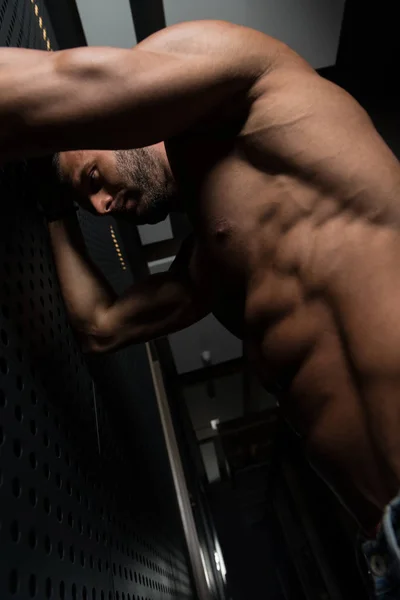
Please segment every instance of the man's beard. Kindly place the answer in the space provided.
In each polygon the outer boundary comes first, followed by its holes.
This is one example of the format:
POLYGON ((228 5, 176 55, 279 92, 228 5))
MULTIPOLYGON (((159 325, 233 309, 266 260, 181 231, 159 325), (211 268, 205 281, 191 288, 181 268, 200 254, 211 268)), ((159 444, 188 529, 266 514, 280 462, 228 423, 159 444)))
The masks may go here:
POLYGON ((115 151, 117 169, 122 180, 126 182, 128 188, 139 190, 138 212, 136 208, 131 211, 124 208, 116 215, 139 224, 153 224, 164 220, 170 211, 174 194, 172 177, 170 181, 161 166, 149 148, 132 149, 115 151))

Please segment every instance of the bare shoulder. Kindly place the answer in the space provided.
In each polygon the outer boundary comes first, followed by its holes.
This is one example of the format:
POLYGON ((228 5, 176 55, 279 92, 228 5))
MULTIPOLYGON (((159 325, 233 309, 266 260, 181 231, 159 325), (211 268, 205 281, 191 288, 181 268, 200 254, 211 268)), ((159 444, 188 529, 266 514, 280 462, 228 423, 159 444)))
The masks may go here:
POLYGON ((354 183, 353 189, 369 186, 376 191, 383 186, 378 183, 385 180, 398 188, 399 176, 399 163, 379 134, 366 111, 347 91, 320 76, 308 63, 295 53, 282 51, 272 70, 258 79, 251 91, 253 97, 248 118, 240 134, 238 142, 250 163, 269 172, 273 158, 273 170, 283 173, 290 173, 296 178, 312 181, 331 192, 336 188, 341 197, 349 192, 348 184, 352 179, 354 183))
POLYGON ((256 30, 224 21, 210 20, 198 20, 200 21, 183 22, 166 28, 147 38, 135 48, 140 51, 147 51, 164 53, 179 56, 195 56, 207 58, 214 57, 218 62, 223 61, 227 68, 236 70, 238 74, 244 71, 257 78, 271 68, 279 54, 288 50, 287 46, 278 40, 256 30))

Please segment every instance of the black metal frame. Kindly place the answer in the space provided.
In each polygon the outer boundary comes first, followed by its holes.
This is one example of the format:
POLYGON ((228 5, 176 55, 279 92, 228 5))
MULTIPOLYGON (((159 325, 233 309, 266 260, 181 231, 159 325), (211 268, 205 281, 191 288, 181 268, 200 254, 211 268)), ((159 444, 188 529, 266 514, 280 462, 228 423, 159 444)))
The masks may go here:
POLYGON ((86 39, 80 17, 75 0, 45 0, 46 7, 58 42, 59 49, 65 49, 87 45, 86 39))
POLYGON ((138 43, 153 33, 165 27, 166 25, 163 3, 163 0, 129 0, 137 39, 138 43))

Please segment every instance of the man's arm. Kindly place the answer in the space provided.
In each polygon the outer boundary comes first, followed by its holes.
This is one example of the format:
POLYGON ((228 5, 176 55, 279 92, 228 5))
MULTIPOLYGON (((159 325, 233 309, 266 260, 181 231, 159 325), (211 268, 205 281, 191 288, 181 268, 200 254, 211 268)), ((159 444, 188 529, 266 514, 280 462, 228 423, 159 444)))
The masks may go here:
POLYGON ((283 44, 259 32, 222 22, 204 21, 176 25, 156 33, 131 50, 108 48, 81 48, 49 53, 40 51, 10 48, 0 49, 0 159, 45 154, 55 151, 73 149, 120 149, 146 146, 180 134, 239 93, 245 98, 254 83, 270 66, 272 58, 283 44))
POLYGON ((169 272, 152 275, 146 279, 135 284, 119 297, 114 292, 101 273, 89 258, 76 216, 72 216, 50 223, 49 228, 58 275, 70 321, 78 336, 85 352, 105 352, 115 350, 128 344, 141 342, 165 335, 186 327, 200 319, 209 312, 207 298, 196 288, 191 277, 190 255, 186 250, 180 255, 169 272))

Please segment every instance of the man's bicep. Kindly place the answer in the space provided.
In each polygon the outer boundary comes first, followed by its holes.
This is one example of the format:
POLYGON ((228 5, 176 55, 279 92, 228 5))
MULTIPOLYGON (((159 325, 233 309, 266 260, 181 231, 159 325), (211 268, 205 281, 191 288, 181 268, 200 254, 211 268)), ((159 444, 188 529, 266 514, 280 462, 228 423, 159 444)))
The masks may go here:
POLYGON ((207 306, 197 294, 189 281, 174 273, 168 272, 151 275, 145 279, 134 284, 108 308, 104 310, 98 321, 97 330, 93 332, 91 344, 97 351, 106 351, 118 349, 129 344, 143 342, 169 334, 189 326, 205 316, 209 311, 207 306))
POLYGON ((21 57, 16 68, 9 52, 1 63, 0 124, 6 126, 4 135, 0 133, 0 154, 19 155, 22 147, 26 154, 31 154, 80 148, 120 149, 146 146, 180 134, 240 91, 246 92, 266 65, 262 34, 227 24, 189 23, 168 28, 150 37, 132 50, 112 48, 80 48, 36 56, 33 62, 30 50, 11 49, 21 57), (251 51, 247 50, 244 40, 248 41, 251 51))

